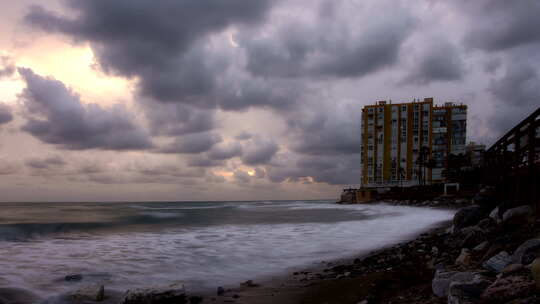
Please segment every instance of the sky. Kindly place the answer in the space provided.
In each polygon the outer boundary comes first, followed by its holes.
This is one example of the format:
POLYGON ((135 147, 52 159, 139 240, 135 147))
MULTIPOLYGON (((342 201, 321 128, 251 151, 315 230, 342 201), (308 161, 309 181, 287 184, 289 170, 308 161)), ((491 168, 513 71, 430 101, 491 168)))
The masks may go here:
POLYGON ((496 0, 459 1, 339 0, 114 0, 18 0, 3 4, 0 16, 0 201, 152 201, 318 199, 337 199, 342 188, 358 185, 360 178, 360 119, 362 107, 382 99, 401 103, 432 96, 438 104, 449 101, 468 104, 468 140, 489 145, 540 105, 540 2, 533 0, 514 1, 496 0))

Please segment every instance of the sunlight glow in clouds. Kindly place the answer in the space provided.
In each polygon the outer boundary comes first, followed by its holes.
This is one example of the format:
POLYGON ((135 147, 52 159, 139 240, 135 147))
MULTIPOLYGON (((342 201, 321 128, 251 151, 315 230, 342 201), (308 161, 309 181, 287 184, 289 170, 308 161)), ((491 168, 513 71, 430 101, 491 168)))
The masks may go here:
MULTIPOLYGON (((37 73, 44 75, 54 75, 55 78, 63 82, 83 96, 82 100, 89 100, 106 105, 119 99, 126 99, 130 94, 130 80, 118 77, 111 77, 99 72, 95 66, 96 64, 92 50, 88 46, 82 47, 76 47, 71 45, 67 45, 58 51, 46 52, 36 56, 32 54, 27 54, 17 59, 18 66, 27 67, 31 67, 37 73)), ((20 86, 17 87, 18 91, 20 93, 20 86)))

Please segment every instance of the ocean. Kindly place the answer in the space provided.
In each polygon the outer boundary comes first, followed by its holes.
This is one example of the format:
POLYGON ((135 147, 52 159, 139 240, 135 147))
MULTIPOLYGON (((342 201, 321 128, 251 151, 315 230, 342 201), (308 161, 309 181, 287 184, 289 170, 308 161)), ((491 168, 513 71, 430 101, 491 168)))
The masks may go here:
POLYGON ((450 210, 397 206, 385 204, 353 205, 339 205, 331 201, 254 201, 250 202, 159 202, 139 203, 0 203, 0 288, 23 288, 45 298, 89 284, 102 283, 109 289, 121 291, 132 288, 183 282, 188 290, 200 291, 214 290, 219 286, 235 286, 248 279, 259 280, 287 273, 300 268, 317 266, 322 262, 347 257, 409 239, 434 224, 451 219, 454 212, 450 210), (64 281, 65 275, 82 274, 82 281, 64 281))

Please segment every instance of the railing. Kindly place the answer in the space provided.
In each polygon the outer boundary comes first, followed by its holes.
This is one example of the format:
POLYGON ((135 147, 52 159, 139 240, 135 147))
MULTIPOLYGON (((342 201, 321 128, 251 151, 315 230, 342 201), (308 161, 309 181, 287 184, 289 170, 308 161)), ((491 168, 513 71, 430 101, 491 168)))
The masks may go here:
POLYGON ((540 161, 540 107, 536 111, 517 125, 502 137, 486 151, 486 157, 492 161, 498 158, 504 157, 505 162, 508 163, 515 167, 530 166, 540 161))
POLYGON ((485 182, 496 185, 501 191, 500 196, 501 200, 511 201, 516 204, 523 204, 527 203, 535 206, 538 212, 540 212, 540 203, 538 193, 539 184, 538 181, 540 162, 540 107, 529 116, 523 120, 503 136, 485 152, 485 182))

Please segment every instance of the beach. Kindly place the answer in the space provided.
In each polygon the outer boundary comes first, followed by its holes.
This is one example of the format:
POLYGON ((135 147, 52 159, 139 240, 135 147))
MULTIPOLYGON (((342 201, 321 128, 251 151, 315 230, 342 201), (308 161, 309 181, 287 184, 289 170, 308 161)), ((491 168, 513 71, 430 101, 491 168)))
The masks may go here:
MULTIPOLYGON (((266 288, 281 287, 281 283, 293 284, 279 293, 292 300, 306 282, 300 274, 288 276, 295 272, 323 270, 342 261, 351 260, 360 255, 413 238, 438 222, 450 219, 454 212, 450 210, 378 204, 345 206, 329 201, 289 201, 281 202, 198 203, 96 204, 59 204, 47 207, 50 213, 42 212, 30 219, 29 210, 36 211, 36 206, 17 205, 16 209, 2 209, 26 220, 15 223, 5 221, 1 227, 3 234, 1 283, 6 299, 14 288, 25 291, 18 294, 29 293, 41 301, 58 302, 85 286, 104 285, 107 301, 116 302, 127 290, 182 283, 190 296, 202 295, 205 301, 212 301, 218 287, 233 289, 249 279, 263 286, 259 288, 245 287, 242 292, 266 292, 266 288), (62 212, 72 214, 72 222, 67 222, 61 217, 62 212)), ((226 301, 228 296, 234 297, 234 292, 226 291, 220 300, 226 301)))

